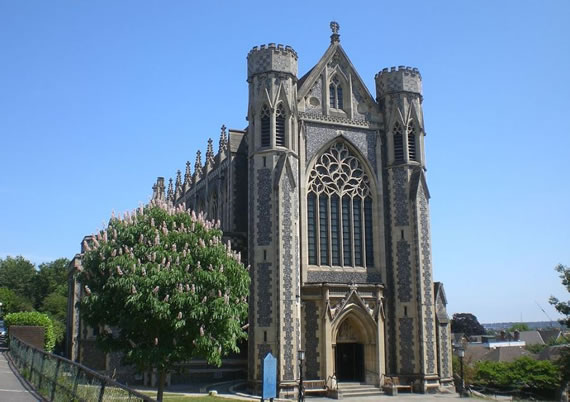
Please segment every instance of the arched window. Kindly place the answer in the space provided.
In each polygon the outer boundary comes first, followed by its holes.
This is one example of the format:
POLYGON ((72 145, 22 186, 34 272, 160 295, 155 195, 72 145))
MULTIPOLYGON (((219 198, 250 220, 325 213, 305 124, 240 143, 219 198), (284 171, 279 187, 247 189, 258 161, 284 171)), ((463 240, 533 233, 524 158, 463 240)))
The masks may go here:
POLYGON ((343 93, 341 84, 338 78, 334 76, 331 81, 329 88, 329 97, 330 107, 337 109, 343 109, 343 93))
POLYGON ((412 120, 408 124, 407 135, 408 133, 408 152, 409 160, 412 161, 416 161, 416 141, 415 126, 412 120))
POLYGON ((266 147, 270 146, 270 112, 268 106, 264 105, 261 110, 261 146, 266 147))
POLYGON ((285 146, 285 113, 283 105, 280 103, 276 109, 276 146, 285 146))
POLYGON ((394 156, 395 162, 404 162, 404 157, 403 136, 402 127, 400 123, 396 122, 393 129, 394 149, 394 156))
POLYGON ((365 173, 359 160, 354 156, 343 142, 337 142, 320 156, 309 175, 307 202, 307 224, 309 264, 331 266, 374 266, 372 207, 372 200, 369 179, 365 173))

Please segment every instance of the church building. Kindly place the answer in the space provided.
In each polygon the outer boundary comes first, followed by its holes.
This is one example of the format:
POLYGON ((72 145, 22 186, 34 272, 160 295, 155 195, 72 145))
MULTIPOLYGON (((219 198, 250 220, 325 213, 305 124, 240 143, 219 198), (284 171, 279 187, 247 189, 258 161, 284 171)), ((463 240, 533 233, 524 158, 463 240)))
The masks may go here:
POLYGON ((372 96, 340 44, 339 25, 333 21, 330 45, 318 63, 300 78, 297 69, 298 54, 289 46, 271 44, 252 47, 247 58, 247 81, 249 86, 248 125, 244 131, 222 129, 217 155, 210 139, 203 164, 198 150, 193 173, 187 161, 184 179, 180 171, 166 190, 163 177, 157 179, 152 196, 207 213, 208 219, 219 219, 225 234, 237 248, 247 252, 252 282, 249 303, 248 376, 253 385, 262 379, 262 360, 269 351, 278 359, 278 384, 282 395, 291 391, 299 377, 298 350, 305 350, 304 378, 357 382, 380 386, 390 376, 422 393, 452 383, 450 330, 446 309, 446 297, 441 283, 433 283, 429 209, 429 191, 426 183, 421 74, 417 69, 403 66, 382 69, 375 77, 376 97, 372 96))
MULTIPOLYGON (((376 387, 394 383, 420 393, 434 391, 453 385, 451 339, 443 284, 433 282, 429 204, 430 195, 426 180, 422 83, 419 69, 401 66, 381 69, 375 76, 376 96, 371 94, 340 44, 339 25, 332 21, 330 44, 317 64, 300 78, 297 69, 298 54, 289 46, 272 44, 256 46, 247 55, 247 81, 250 90, 245 130, 222 129, 217 153, 210 138, 204 160, 198 150, 193 168, 190 162, 167 185, 161 176, 153 186, 153 197, 205 213, 208 219, 219 220, 225 237, 247 258, 251 277, 249 304, 248 381, 258 391, 263 377, 262 362, 269 351, 276 357, 279 395, 294 396, 300 376, 298 350, 304 350, 303 379, 324 381, 331 389, 344 382, 361 383, 376 387)), ((77 339, 79 331, 78 312, 70 307, 69 339, 77 339)), ((81 289, 73 283, 75 295, 81 289)))

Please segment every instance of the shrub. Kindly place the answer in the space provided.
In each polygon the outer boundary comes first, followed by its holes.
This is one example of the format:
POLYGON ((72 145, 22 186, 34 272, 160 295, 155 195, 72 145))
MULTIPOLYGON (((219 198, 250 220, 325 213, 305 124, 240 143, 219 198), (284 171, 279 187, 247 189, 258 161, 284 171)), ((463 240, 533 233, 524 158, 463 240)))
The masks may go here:
POLYGON ((4 319, 6 327, 8 328, 13 325, 18 326, 39 326, 44 328, 44 347, 45 351, 50 352, 52 351, 55 345, 55 335, 52 320, 45 314, 37 312, 19 312, 17 313, 13 313, 6 315, 4 319))

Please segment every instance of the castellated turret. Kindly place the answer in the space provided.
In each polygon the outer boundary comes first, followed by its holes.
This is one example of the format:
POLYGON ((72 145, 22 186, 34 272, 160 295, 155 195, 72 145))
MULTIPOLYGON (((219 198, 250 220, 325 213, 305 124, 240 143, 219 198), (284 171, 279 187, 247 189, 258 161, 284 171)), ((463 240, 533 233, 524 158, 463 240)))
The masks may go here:
POLYGON ((284 73, 288 73, 296 78, 298 71, 297 63, 298 57, 296 52, 289 46, 284 46, 281 44, 275 45, 273 42, 267 45, 255 46, 249 53, 247 57, 248 63, 248 82, 257 74, 272 72, 284 73))
POLYGON ((419 69, 410 67, 401 66, 397 67, 385 68, 375 75, 377 100, 384 114, 387 129, 386 133, 387 159, 388 165, 417 164, 425 168, 424 137, 425 133, 423 120, 422 103, 422 81, 419 69))
POLYGON ((399 92, 403 92, 416 93, 422 96, 422 86, 421 75, 418 69, 404 66, 397 67, 385 68, 375 76, 377 96, 377 101, 383 100, 384 96, 387 95, 399 92))
POLYGON ((296 152, 295 131, 296 133, 296 120, 295 116, 297 107, 296 101, 297 71, 297 53, 289 46, 271 44, 256 46, 248 53, 248 68, 249 98, 248 118, 249 124, 248 130, 250 155, 260 150, 279 149, 287 148, 292 151, 296 152))

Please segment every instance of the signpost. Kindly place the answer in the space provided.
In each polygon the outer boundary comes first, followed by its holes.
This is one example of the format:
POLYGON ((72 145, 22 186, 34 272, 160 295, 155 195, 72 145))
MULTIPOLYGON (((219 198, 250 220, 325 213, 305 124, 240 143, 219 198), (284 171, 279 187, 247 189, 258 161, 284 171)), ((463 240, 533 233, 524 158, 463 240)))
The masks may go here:
POLYGON ((273 357, 271 353, 268 353, 263 361, 263 380, 262 401, 269 398, 272 402, 276 395, 276 388, 277 370, 276 372, 277 365, 277 361, 275 357, 273 357))

